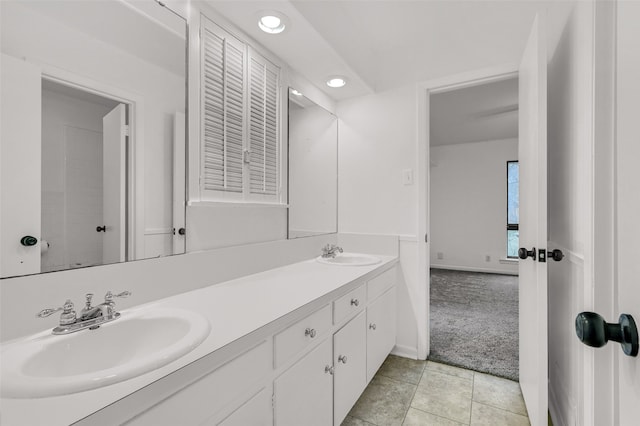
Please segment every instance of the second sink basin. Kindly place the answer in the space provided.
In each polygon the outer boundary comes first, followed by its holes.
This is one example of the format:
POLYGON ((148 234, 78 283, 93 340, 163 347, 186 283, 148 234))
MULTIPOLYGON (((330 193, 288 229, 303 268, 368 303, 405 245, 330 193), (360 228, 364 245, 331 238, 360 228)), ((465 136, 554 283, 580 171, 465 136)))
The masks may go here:
POLYGON ((375 256, 365 254, 353 253, 339 253, 333 258, 324 258, 320 256, 316 258, 318 262, 326 264, 336 265, 353 266, 365 266, 377 264, 381 262, 381 259, 375 256))
POLYGON ((95 330, 85 330, 61 336, 43 333, 2 346, 2 398, 24 398, 43 397, 68 394, 102 387, 138 376, 163 366, 181 357, 194 349, 209 335, 210 325, 206 318, 198 314, 181 309, 160 308, 140 311, 122 312, 122 317, 95 330))

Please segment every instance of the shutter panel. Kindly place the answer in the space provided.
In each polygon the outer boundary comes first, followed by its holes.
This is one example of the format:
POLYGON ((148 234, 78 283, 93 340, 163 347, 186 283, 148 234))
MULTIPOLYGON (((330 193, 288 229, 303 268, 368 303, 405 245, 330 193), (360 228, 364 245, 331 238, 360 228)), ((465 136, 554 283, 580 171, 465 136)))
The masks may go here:
POLYGON ((249 147, 251 154, 249 173, 250 178, 249 189, 251 194, 260 194, 272 199, 277 197, 279 188, 279 152, 278 148, 279 132, 279 68, 251 51, 249 73, 249 147))
POLYGON ((243 152, 244 106, 244 45, 203 17, 201 46, 202 71, 202 131, 203 143, 201 179, 202 189, 207 190, 243 193, 243 152))

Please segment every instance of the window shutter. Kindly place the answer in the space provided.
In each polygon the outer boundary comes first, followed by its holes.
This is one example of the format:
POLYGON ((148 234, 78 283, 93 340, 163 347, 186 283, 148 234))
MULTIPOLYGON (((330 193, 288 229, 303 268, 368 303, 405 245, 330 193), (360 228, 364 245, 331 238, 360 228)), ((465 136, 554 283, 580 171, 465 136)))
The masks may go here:
POLYGON ((202 71, 202 157, 201 186, 204 191, 219 191, 243 193, 243 144, 244 122, 244 45, 211 22, 203 17, 201 45, 202 71))
POLYGON ((279 188, 279 151, 278 147, 279 133, 279 68, 269 62, 254 52, 250 52, 249 65, 249 146, 250 154, 249 181, 249 190, 252 195, 261 195, 272 199, 278 196, 279 188))

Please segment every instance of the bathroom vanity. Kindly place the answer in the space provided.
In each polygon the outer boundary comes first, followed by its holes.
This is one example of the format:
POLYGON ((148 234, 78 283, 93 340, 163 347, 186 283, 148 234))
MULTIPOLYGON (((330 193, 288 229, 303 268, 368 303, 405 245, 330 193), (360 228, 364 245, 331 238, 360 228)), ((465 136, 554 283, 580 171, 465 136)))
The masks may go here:
MULTIPOLYGON (((122 319, 105 325, 100 329, 78 333, 98 333, 131 315, 158 310, 182 310, 197 313, 210 323, 210 333, 195 349, 172 362, 131 379, 86 391, 40 398, 2 398, 3 425, 48 424, 112 425, 117 424, 146 425, 152 424, 209 425, 323 425, 340 424, 396 343, 396 307, 397 257, 380 256, 381 262, 375 265, 359 266, 328 265, 311 259, 171 297, 122 311, 122 319)), ((61 336, 39 336, 45 339, 54 339, 61 336)))

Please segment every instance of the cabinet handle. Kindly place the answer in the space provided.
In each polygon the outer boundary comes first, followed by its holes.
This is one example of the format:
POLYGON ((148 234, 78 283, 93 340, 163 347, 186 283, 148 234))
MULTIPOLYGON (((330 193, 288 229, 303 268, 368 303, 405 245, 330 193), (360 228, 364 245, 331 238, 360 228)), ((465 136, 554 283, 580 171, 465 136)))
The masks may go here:
POLYGON ((325 373, 329 373, 331 375, 335 374, 334 373, 334 367, 332 366, 326 365, 325 368, 325 373))
POLYGON ((347 356, 343 355, 341 355, 338 357, 338 361, 343 363, 344 364, 348 363, 347 362, 347 356))
POLYGON ((316 334, 316 330, 312 328, 307 328, 305 331, 305 336, 307 336, 311 338, 315 338, 316 334))
POLYGON ((357 306, 355 307, 359 306, 359 300, 357 299, 351 299, 351 302, 350 302, 352 306, 357 306))
POLYGON ((375 330, 376 330, 376 325, 375 323, 371 323, 369 326, 370 329, 375 330))

